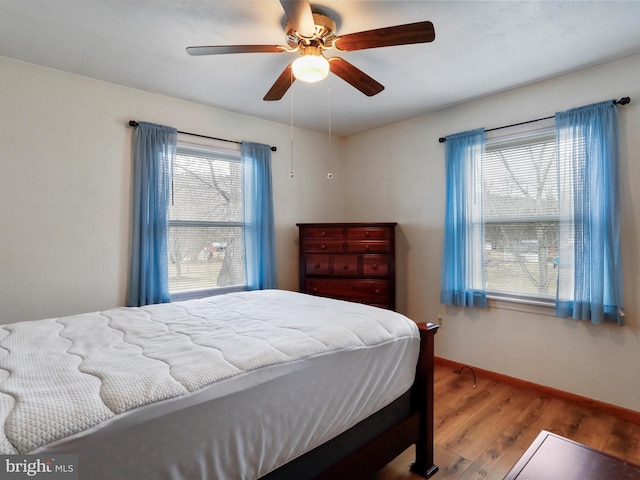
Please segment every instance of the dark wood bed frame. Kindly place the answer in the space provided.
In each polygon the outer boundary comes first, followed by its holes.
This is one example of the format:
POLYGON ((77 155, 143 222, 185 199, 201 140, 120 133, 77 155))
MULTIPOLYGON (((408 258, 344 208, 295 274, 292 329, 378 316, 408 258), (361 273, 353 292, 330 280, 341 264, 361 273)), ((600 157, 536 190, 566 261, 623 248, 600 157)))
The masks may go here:
MULTIPOLYGON (((434 401, 434 337, 438 329, 437 325, 422 323, 418 325, 421 339, 419 356, 414 383, 406 399, 408 414, 403 414, 399 420, 391 414, 392 422, 384 431, 369 428, 380 422, 379 418, 373 419, 377 414, 365 420, 352 429, 268 475, 262 478, 269 480, 284 478, 313 478, 319 480, 352 480, 369 478, 412 445, 415 445, 415 462, 410 466, 410 470, 428 479, 439 470, 433 459, 434 433, 433 405, 434 401), (359 443, 355 450, 349 448, 354 441, 359 443), (358 427, 362 427, 358 433, 353 433, 358 427), (363 434, 367 440, 362 440, 363 434), (368 431, 376 432, 371 435, 368 431)), ((392 405, 383 410, 394 409, 392 405)))

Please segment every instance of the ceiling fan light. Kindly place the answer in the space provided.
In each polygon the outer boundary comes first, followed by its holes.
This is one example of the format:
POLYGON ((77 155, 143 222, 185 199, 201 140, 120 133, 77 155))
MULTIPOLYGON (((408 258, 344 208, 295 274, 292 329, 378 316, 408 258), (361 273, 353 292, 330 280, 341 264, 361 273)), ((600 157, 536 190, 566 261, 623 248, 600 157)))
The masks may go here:
POLYGON ((329 70, 329 63, 327 59, 321 55, 312 55, 308 54, 300 57, 294 61, 292 65, 293 75, 299 80, 311 83, 322 80, 327 77, 329 70))

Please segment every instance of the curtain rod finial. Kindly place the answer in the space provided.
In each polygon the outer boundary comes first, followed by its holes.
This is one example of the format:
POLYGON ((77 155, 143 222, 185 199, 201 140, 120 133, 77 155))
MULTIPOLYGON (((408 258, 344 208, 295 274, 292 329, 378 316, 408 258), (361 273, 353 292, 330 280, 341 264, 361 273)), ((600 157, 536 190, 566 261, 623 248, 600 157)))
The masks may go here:
POLYGON ((440 137, 439 139, 439 143, 445 143, 446 139, 445 137, 440 137))

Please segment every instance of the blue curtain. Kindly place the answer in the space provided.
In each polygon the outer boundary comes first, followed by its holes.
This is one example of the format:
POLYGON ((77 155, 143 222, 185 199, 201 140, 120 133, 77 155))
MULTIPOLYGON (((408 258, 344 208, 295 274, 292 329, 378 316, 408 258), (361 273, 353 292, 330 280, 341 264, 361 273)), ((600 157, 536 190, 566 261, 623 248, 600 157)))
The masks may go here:
POLYGON ((272 188, 271 161, 271 148, 267 145, 242 141, 241 152, 241 157, 243 165, 243 181, 244 211, 243 220, 245 259, 245 272, 248 290, 277 288, 275 241, 275 230, 272 188))
POLYGON ((617 109, 612 100, 562 112, 556 113, 556 125, 558 146, 560 225, 558 284, 556 310, 558 316, 590 321, 594 323, 613 322, 624 325, 622 273, 620 253, 620 234, 618 160, 618 132, 617 109))
POLYGON ((134 137, 133 156, 134 167, 132 252, 127 297, 127 306, 139 306, 158 303, 169 302, 167 240, 169 199, 170 195, 171 170, 176 151, 177 133, 176 129, 144 122, 140 122, 136 128, 134 137))
POLYGON ((472 306, 487 306, 484 276, 484 228, 482 187, 483 179, 481 164, 485 149, 486 137, 484 129, 470 131, 447 136, 445 153, 446 171, 446 191, 444 241, 441 283, 441 303, 449 305, 472 306))

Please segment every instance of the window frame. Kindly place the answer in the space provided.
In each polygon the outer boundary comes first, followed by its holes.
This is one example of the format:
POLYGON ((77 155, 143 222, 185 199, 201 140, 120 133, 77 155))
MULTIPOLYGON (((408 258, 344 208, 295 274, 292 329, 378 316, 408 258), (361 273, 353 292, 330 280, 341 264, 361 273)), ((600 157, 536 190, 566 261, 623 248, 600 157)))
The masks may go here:
MULTIPOLYGON (((198 144, 182 141, 179 137, 176 147, 176 156, 180 155, 197 156, 199 152, 203 158, 209 158, 220 161, 234 162, 240 164, 242 161, 239 149, 231 149, 226 146, 198 144)), ((247 290, 246 278, 245 283, 241 285, 201 288, 190 290, 169 292, 171 302, 182 301, 247 290)), ((241 236, 244 237, 244 226, 243 222, 238 220, 230 221, 224 221, 216 220, 212 221, 202 220, 173 220, 169 218, 168 221, 169 232, 172 227, 215 228, 239 228, 241 232, 241 236)), ((167 256, 171 255, 168 249, 167 256)), ((244 270, 245 265, 241 266, 244 270)))
MULTIPOLYGON (((510 133, 504 134, 494 134, 487 137, 484 155, 487 155, 490 151, 517 145, 519 144, 523 146, 533 143, 545 137, 556 139, 555 120, 551 119, 534 128, 528 126, 511 129, 510 133)), ((489 306, 505 308, 505 305, 524 305, 536 308, 541 308, 543 312, 555 307, 555 296, 550 296, 506 291, 487 288, 486 281, 487 268, 485 259, 484 266, 485 286, 489 306)), ((553 215, 542 215, 538 216, 532 216, 506 217, 489 220, 484 216, 483 224, 484 230, 488 224, 507 223, 532 223, 536 221, 551 222, 559 222, 561 217, 553 215)), ((519 311, 528 311, 527 309, 523 310, 519 307, 515 307, 519 311)))

